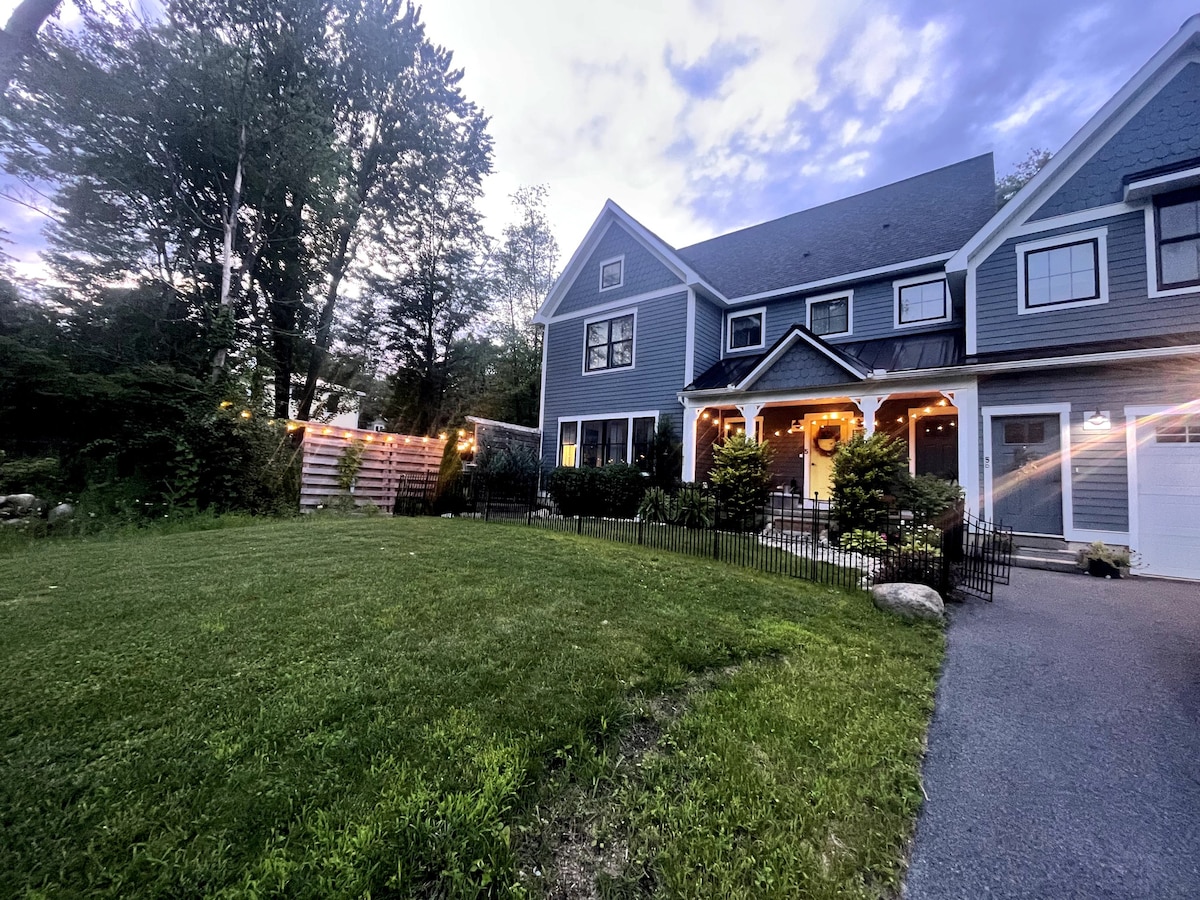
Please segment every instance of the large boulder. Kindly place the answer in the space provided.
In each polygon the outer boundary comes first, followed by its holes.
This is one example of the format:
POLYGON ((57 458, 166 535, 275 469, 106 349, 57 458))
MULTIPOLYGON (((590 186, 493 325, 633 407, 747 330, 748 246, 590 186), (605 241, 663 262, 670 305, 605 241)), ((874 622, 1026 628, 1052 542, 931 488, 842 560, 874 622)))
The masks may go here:
POLYGON ((0 515, 10 517, 27 515, 35 511, 39 503, 35 495, 28 493, 20 493, 0 497, 0 515))
POLYGON ((71 518, 74 513, 74 508, 72 504, 68 503, 61 503, 50 509, 47 517, 49 522, 53 523, 62 520, 71 518))
POLYGON ((944 603, 937 591, 925 585, 908 583, 889 583, 875 585, 871 589, 874 605, 881 610, 889 611, 906 618, 941 620, 944 615, 944 603))

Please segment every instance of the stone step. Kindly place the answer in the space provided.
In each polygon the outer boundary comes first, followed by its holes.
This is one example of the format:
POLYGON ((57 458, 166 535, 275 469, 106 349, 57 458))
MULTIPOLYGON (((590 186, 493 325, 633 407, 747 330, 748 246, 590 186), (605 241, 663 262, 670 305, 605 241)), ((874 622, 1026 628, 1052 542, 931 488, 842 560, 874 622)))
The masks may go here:
POLYGON ((1074 551, 1066 550, 1053 550, 1042 548, 1014 547, 1011 563, 1014 567, 1076 573, 1080 570, 1076 563, 1076 555, 1074 551))

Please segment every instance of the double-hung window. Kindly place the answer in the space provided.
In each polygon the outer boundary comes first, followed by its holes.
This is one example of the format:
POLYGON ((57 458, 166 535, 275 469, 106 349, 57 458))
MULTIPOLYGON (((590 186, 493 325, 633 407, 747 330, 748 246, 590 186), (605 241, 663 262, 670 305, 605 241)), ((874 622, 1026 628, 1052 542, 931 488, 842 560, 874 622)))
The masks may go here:
POLYGON ((727 350, 732 351, 754 349, 758 349, 764 346, 764 329, 765 309, 761 308, 728 316, 728 326, 727 350))
POLYGON ((945 279, 941 277, 932 277, 927 275, 902 280, 894 283, 896 307, 895 312, 895 327, 902 327, 922 325, 949 321, 951 317, 945 279))
POLYGON ((1200 285, 1200 190, 1193 189, 1160 196, 1155 202, 1156 232, 1158 261, 1158 285, 1160 289, 1178 288, 1200 285))
POLYGON ((631 312, 616 317, 590 321, 585 324, 586 338, 584 368, 585 372, 593 372, 632 367, 634 362, 633 346, 634 342, 635 314, 631 312))
POLYGON ((806 302, 808 328, 816 335, 824 337, 847 335, 852 332, 852 308, 853 298, 851 292, 808 298, 806 302))
POLYGON ((1101 228, 1021 244, 1016 247, 1018 263, 1018 314, 1025 314, 1108 302, 1106 229, 1101 228))

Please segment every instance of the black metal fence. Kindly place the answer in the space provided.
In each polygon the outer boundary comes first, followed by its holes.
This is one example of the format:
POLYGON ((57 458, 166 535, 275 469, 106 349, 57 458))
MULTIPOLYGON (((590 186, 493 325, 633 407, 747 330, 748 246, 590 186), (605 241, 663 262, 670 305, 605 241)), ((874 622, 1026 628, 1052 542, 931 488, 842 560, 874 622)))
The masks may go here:
POLYGON ((1008 584, 1012 545, 1011 529, 998 527, 956 508, 929 519, 891 504, 847 511, 822 500, 806 499, 786 493, 773 493, 766 504, 748 509, 711 487, 689 487, 663 507, 651 510, 646 515, 624 518, 561 515, 552 499, 539 489, 539 480, 519 477, 498 478, 469 473, 439 491, 436 473, 402 479, 394 511, 398 515, 461 515, 661 549, 841 587, 864 588, 873 583, 898 581, 928 584, 944 596, 972 596, 991 601, 995 584, 1008 584))

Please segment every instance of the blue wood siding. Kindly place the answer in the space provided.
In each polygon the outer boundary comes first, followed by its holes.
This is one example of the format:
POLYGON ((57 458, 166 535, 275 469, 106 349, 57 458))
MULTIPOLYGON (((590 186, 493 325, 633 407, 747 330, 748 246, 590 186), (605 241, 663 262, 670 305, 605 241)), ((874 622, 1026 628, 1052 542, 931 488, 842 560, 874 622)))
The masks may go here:
POLYGON ((684 386, 687 292, 682 292, 670 296, 636 304, 637 313, 633 368, 583 375, 584 333, 585 317, 549 323, 546 334, 546 368, 542 454, 544 466, 555 466, 558 439, 558 418, 566 417, 602 418, 612 414, 657 410, 670 416, 678 438, 682 427, 682 408, 676 396, 684 386))
POLYGON ((1093 342, 1118 337, 1140 337, 1200 329, 1200 293, 1158 298, 1148 297, 1144 214, 1137 212, 1081 225, 1072 229, 1064 228, 1008 240, 978 267, 976 283, 978 352, 1055 347, 1070 343, 1093 342), (1110 302, 1103 304, 1018 315, 1017 285, 1018 267, 1016 244, 1106 226, 1110 302))
POLYGON ((695 303, 694 361, 694 375, 699 376, 721 359, 724 318, 722 308, 697 295, 695 303))
POLYGON ((1200 64, 1191 63, 1182 70, 1038 209, 1032 218, 1040 219, 1118 202, 1123 199, 1123 176, 1181 163, 1200 157, 1200 64))
POLYGON ((620 225, 614 222, 609 226, 557 308, 555 316, 581 310, 598 305, 681 284, 682 280, 620 225), (624 255, 624 278, 622 287, 600 291, 600 262, 624 255))
POLYGON ((1200 367, 1194 358, 1150 363, 1058 369, 1049 372, 987 377, 979 379, 979 407, 1060 403, 1070 403, 1071 471, 1075 528, 1122 532, 1128 531, 1128 473, 1126 453, 1124 406, 1129 405, 1177 404, 1200 398, 1200 367), (1113 427, 1108 431, 1083 431, 1084 412, 1098 409, 1109 410, 1113 427))
MULTIPOLYGON (((853 290, 853 333, 847 336, 828 338, 830 344, 876 339, 902 334, 912 334, 945 329, 953 326, 954 322, 940 322, 925 326, 895 328, 895 298, 893 282, 901 279, 888 277, 845 287, 846 291, 853 290)), ((783 336, 793 324, 807 325, 807 297, 837 295, 839 288, 826 288, 807 294, 790 296, 757 304, 750 304, 727 311, 736 315, 739 309, 764 305, 766 309, 766 346, 770 347, 783 336)), ((945 271, 938 269, 929 273, 931 278, 942 277, 945 271)), ((725 352, 727 356, 740 355, 746 351, 725 352)), ((908 278, 913 272, 900 277, 908 278)))

